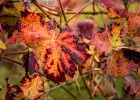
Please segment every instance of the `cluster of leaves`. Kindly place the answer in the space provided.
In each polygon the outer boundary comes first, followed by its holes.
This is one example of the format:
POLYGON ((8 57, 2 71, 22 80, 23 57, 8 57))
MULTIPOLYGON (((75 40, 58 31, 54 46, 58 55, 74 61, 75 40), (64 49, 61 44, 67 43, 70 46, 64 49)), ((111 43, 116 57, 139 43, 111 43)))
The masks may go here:
MULTIPOLYGON (((19 97, 20 98, 36 99, 40 97, 44 91, 44 85, 43 76, 52 81, 56 83, 64 82, 68 76, 73 78, 78 67, 81 66, 87 67, 87 63, 91 63, 91 58, 92 60, 94 56, 94 60, 101 66, 98 66, 99 69, 106 70, 107 74, 114 77, 123 77, 128 75, 132 72, 138 73, 140 66, 140 51, 139 53, 140 45, 139 46, 140 38, 140 13, 131 13, 121 6, 120 0, 110 0, 110 2, 106 2, 105 0, 99 0, 106 8, 109 20, 107 24, 106 24, 96 32, 94 30, 93 20, 89 19, 84 22, 79 22, 76 28, 69 27, 61 28, 58 34, 56 30, 58 23, 54 19, 48 20, 50 21, 45 21, 44 15, 41 13, 32 12, 27 4, 23 2, 8 2, 0 5, 0 23, 2 23, 2 27, 8 32, 10 38, 6 41, 12 44, 18 42, 26 47, 29 51, 23 57, 23 65, 22 65, 25 69, 25 77, 22 78, 21 82, 21 86, 14 85, 10 85, 7 78, 7 90, 6 99, 10 98, 14 99, 19 97)), ((125 88, 130 95, 134 95, 134 98, 138 98, 139 94, 139 89, 135 89, 138 87, 136 83, 132 84, 128 84, 125 88)), ((71 0, 67 0, 62 4, 67 5, 71 0)), ((1 51, 7 47, 3 46, 1 51)), ((126 81, 129 81, 129 78, 126 78, 126 81)), ((1 41, 0 41, 2 45, 5 44, 1 41)), ((88 65, 91 67, 91 64, 88 65)))

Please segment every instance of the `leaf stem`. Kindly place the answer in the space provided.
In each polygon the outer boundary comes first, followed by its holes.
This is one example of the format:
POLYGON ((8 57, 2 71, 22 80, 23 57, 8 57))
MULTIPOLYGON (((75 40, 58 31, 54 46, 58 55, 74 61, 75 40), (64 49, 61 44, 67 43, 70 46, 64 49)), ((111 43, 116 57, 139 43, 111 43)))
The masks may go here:
POLYGON ((2 35, 2 39, 3 43, 5 43, 4 34, 3 28, 2 27, 0 23, 0 30, 2 35))
POLYGON ((93 2, 94 2, 94 0, 90 0, 90 2, 85 5, 82 9, 77 12, 68 20, 67 19, 67 23, 66 21, 63 26, 65 25, 75 17, 82 11, 90 4, 93 2))
POLYGON ((76 100, 79 100, 77 98, 73 93, 63 86, 60 87, 65 90, 67 92, 76 100))

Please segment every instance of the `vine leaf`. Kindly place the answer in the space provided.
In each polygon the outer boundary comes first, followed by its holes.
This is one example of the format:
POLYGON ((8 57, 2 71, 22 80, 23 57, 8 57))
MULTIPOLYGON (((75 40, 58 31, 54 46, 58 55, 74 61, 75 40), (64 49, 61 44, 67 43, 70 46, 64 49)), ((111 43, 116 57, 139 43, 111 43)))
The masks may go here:
POLYGON ((79 39, 78 34, 76 30, 71 28, 66 28, 62 30, 54 42, 49 41, 47 45, 49 46, 46 50, 46 63, 43 69, 44 69, 44 72, 50 80, 50 77, 54 82, 58 83, 60 81, 64 81, 65 79, 65 78, 64 74, 69 75, 67 76, 73 77, 77 68, 76 67, 77 64, 80 63, 84 62, 86 59, 86 55, 85 46, 81 44, 78 43, 79 39))
POLYGON ((110 42, 109 39, 110 32, 108 27, 104 27, 106 28, 101 28, 99 32, 95 34, 93 38, 91 40, 90 44, 94 45, 96 49, 97 48, 99 51, 100 52, 111 52, 112 51, 112 47, 110 42))
POLYGON ((43 15, 39 13, 34 13, 26 11, 27 12, 22 12, 22 17, 19 21, 16 26, 18 28, 13 31, 13 35, 9 41, 9 42, 13 43, 18 40, 20 43, 25 45, 30 48, 32 48, 34 53, 35 53, 36 58, 39 59, 40 63, 44 63, 45 65, 46 66, 42 67, 43 70, 46 75, 47 78, 52 80, 52 81, 57 83, 65 81, 65 75, 67 75, 71 77, 73 77, 77 68, 76 67, 78 64, 84 62, 86 59, 86 46, 80 43, 79 44, 80 40, 79 35, 77 30, 73 28, 66 28, 62 29, 58 36, 56 33, 54 27, 55 26, 51 21, 47 22, 45 22, 43 15))
POLYGON ((119 18, 120 19, 121 16, 121 18, 125 16, 125 12, 127 11, 122 7, 121 2, 120 0, 100 0, 100 1, 107 9, 108 10, 108 14, 111 15, 109 18, 114 19, 114 18, 116 19, 116 18, 119 18), (112 15, 111 14, 112 14, 112 15), (113 15, 113 16, 112 16, 113 15))
POLYGON ((139 28, 140 30, 140 14, 134 13, 136 14, 131 13, 133 14, 128 14, 127 19, 127 23, 128 35, 132 36, 135 35, 135 36, 139 34, 140 33, 139 28))
MULTIPOLYGON (((25 10, 25 6, 24 2, 14 2, 10 1, 4 4, 1 4, 0 7, 1 8, 0 11, 0 23, 10 26, 14 26, 17 21, 20 17, 20 11, 24 11, 25 10)), ((6 27, 5 25, 4 29, 6 27)))
POLYGON ((111 56, 108 58, 107 63, 107 70, 108 74, 110 74, 114 76, 115 77, 123 77, 130 74, 130 71, 137 71, 139 67, 139 63, 140 65, 139 60, 140 62, 139 58, 140 60, 139 56, 140 54, 137 52, 133 50, 125 49, 121 49, 117 51, 113 51, 111 56), (135 56, 136 55, 138 56, 135 56))
POLYGON ((23 92, 24 96, 28 98, 33 99, 37 98, 41 96, 41 92, 45 91, 44 90, 44 86, 43 83, 44 85, 43 81, 43 77, 39 75, 34 75, 34 76, 30 78, 31 77, 27 76, 23 77, 20 83, 21 83, 21 86, 20 87, 23 92))
POLYGON ((122 43, 121 36, 121 32, 122 26, 120 24, 116 23, 110 23, 110 24, 105 26, 105 28, 101 28, 94 36, 91 40, 89 44, 93 44, 92 45, 100 51, 98 52, 103 52, 110 53, 113 49, 114 48, 125 45, 122 43))
POLYGON ((77 28, 79 29, 80 33, 80 35, 82 38, 86 38, 90 39, 94 36, 94 32, 96 28, 96 24, 95 26, 94 21, 93 19, 87 19, 83 21, 79 21, 77 24, 77 28))
POLYGON ((124 45, 121 40, 121 32, 122 26, 121 25, 116 23, 117 24, 113 23, 110 27, 112 28, 111 36, 110 37, 110 41, 112 46, 115 47, 123 46, 124 45))

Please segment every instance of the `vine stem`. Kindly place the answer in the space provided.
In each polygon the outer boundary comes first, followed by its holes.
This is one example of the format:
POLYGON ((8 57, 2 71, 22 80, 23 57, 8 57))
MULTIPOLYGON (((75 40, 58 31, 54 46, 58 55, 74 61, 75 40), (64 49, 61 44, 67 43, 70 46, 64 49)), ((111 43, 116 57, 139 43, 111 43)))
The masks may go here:
POLYGON ((22 65, 22 63, 13 59, 10 58, 6 56, 5 56, 2 58, 12 62, 17 64, 22 65))
POLYGON ((96 91, 96 90, 100 84, 101 80, 102 82, 103 77, 101 77, 96 85, 96 88, 95 86, 94 90, 92 94, 92 97, 94 97, 94 95, 96 91))
POLYGON ((68 20, 67 19, 67 23, 66 21, 63 26, 65 25, 75 17, 81 12, 90 4, 94 2, 94 0, 90 0, 90 2, 86 4, 83 8, 76 13, 68 20))
MULTIPOLYGON (((61 9, 65 22, 67 22, 67 18, 65 13, 64 8, 61 1, 59 0, 57 0, 61 9)), ((66 23, 67 28, 68 27, 68 23, 66 23)))
POLYGON ((41 4, 40 5, 45 8, 46 8, 55 12, 60 12, 56 10, 51 8, 52 7, 45 6, 41 4))
MULTIPOLYGON (((101 14, 107 14, 107 12, 101 12, 103 11, 99 12, 91 12, 87 11, 83 11, 77 14, 90 14, 94 15, 101 14)), ((75 14, 77 12, 72 11, 69 11, 65 12, 65 14, 75 14)))
POLYGON ((0 30, 2 35, 2 39, 3 43, 5 43, 4 34, 3 28, 2 27, 0 23, 0 30))
POLYGON ((60 87, 65 90, 67 92, 76 100, 79 100, 77 98, 73 93, 63 86, 60 87))
MULTIPOLYGON (((91 100, 92 100, 92 96, 88 87, 86 83, 84 78, 82 77, 82 79, 86 88, 87 91, 89 95, 91 100)), ((80 76, 82 76, 82 70, 80 67, 79 70, 80 76)))
MULTIPOLYGON (((50 20, 53 19, 50 15, 50 14, 47 13, 39 3, 35 0, 31 0, 32 3, 34 4, 46 15, 50 20)), ((58 28, 61 29, 61 28, 60 24, 56 21, 58 28)))
POLYGON ((5 52, 4 55, 18 55, 23 54, 27 54, 27 51, 14 51, 12 52, 5 52))

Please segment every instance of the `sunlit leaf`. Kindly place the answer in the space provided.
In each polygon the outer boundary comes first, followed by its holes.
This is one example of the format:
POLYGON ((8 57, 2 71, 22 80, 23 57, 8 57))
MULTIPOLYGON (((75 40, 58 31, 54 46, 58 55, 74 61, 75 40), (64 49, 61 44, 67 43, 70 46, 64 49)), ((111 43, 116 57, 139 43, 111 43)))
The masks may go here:
POLYGON ((78 42, 80 42, 79 34, 77 30, 73 28, 66 28, 62 29, 58 36, 56 35, 55 30, 55 26, 51 21, 49 22, 45 22, 44 18, 43 20, 43 15, 39 13, 23 12, 22 13, 22 17, 17 24, 17 29, 13 31, 13 35, 11 39, 9 41, 13 43, 13 42, 18 41, 22 44, 26 45, 28 47, 33 49, 33 51, 38 59, 39 60, 46 65, 43 68, 45 75, 46 73, 47 78, 52 80, 54 82, 58 83, 64 81, 65 81, 65 75, 67 75, 71 77, 73 77, 76 70, 76 65, 85 61, 86 59, 86 46, 78 42))
POLYGON ((5 44, 1 41, 3 40, 0 40, 0 49, 7 49, 5 44))
POLYGON ((124 45, 121 40, 121 36, 120 38, 121 34, 121 32, 122 26, 120 24, 113 24, 111 25, 112 29, 110 40, 112 46, 115 47, 123 46, 124 45))
POLYGON ((40 97, 41 96, 41 92, 45 91, 44 90, 44 88, 43 77, 39 75, 34 75, 34 76, 30 78, 29 76, 26 76, 22 78, 21 82, 21 86, 20 87, 23 92, 24 96, 26 96, 26 98, 34 99, 40 97))

